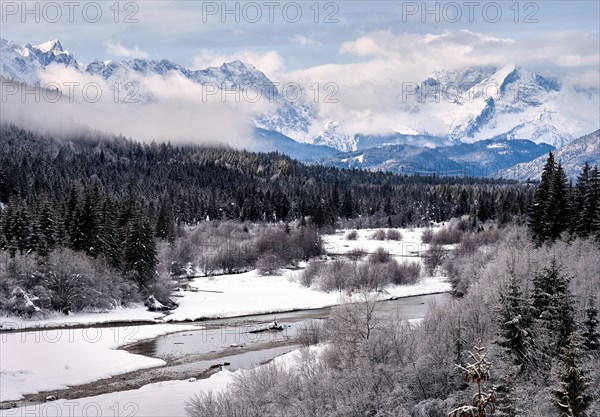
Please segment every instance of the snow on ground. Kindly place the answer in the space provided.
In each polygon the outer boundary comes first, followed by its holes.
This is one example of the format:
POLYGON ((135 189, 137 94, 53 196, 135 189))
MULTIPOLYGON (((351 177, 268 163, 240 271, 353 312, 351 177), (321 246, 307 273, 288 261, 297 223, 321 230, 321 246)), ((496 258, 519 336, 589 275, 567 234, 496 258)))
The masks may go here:
MULTIPOLYGON (((60 399, 56 401, 7 410, 0 412, 1 417, 36 415, 37 416, 70 416, 83 415, 106 416, 126 416, 126 415, 147 417, 160 416, 182 417, 186 416, 185 405, 193 395, 211 391, 215 393, 225 390, 227 386, 233 379, 235 375, 246 371, 240 370, 233 372, 222 370, 209 378, 194 381, 184 380, 166 381, 147 385, 135 390, 122 391, 90 397, 71 400, 60 399)), ((290 367, 297 363, 301 355, 300 350, 295 350, 274 359, 274 363, 290 367)), ((308 348, 318 354, 322 349, 321 345, 308 348)))
MULTIPOLYGON (((144 326, 89 328, 70 328, 1 334, 0 353, 0 401, 16 400, 29 393, 65 388, 69 385, 83 384, 130 371, 164 365, 164 361, 129 353, 115 348, 140 340, 151 338, 167 333, 198 328, 190 325, 157 324, 144 326)), ((44 320, 28 321, 11 317, 0 318, 0 322, 5 328, 26 327, 50 327, 125 321, 180 321, 199 318, 226 317, 300 309, 318 308, 339 304, 344 296, 338 292, 326 293, 300 285, 296 279, 301 271, 284 270, 280 276, 261 276, 255 271, 239 274, 193 279, 189 285, 199 292, 184 291, 178 301, 180 305, 171 315, 147 312, 143 306, 100 313, 84 313, 67 316, 57 315, 44 320)), ((209 389, 222 389, 234 374, 223 371, 206 380, 193 382, 183 381, 171 381, 148 385, 137 390, 120 392, 73 401, 60 401, 29 407, 61 407, 89 407, 91 415, 184 415, 184 403, 193 393, 209 389)), ((323 237, 329 255, 343 254, 357 247, 370 253, 382 246, 400 260, 417 261, 427 246, 421 244, 420 237, 423 229, 400 230, 403 236, 401 241, 380 241, 368 239, 376 230, 358 230, 358 240, 346 240, 347 230, 323 237)), ((404 297, 450 291, 450 284, 442 277, 424 277, 418 284, 403 286, 390 286, 385 289, 390 297, 404 297)), ((2 415, 26 415, 13 413, 18 411, 6 410, 2 415)), ((78 413, 55 413, 51 415, 78 415, 78 413)), ((38 415, 50 415, 42 410, 38 415)), ((26 412, 28 407, 19 410, 26 412)))
MULTIPOLYGON (((260 276, 257 271, 251 271, 246 273, 197 278, 189 282, 191 287, 199 292, 185 291, 178 293, 184 297, 178 298, 179 307, 166 316, 162 313, 150 313, 141 305, 132 308, 115 310, 105 313, 83 313, 66 316, 57 315, 41 320, 25 320, 14 317, 0 317, 0 324, 5 328, 53 327, 95 323, 137 321, 174 322, 204 318, 219 318, 303 309, 319 308, 340 304, 343 295, 336 292, 328 293, 305 287, 297 282, 297 277, 301 274, 300 270, 283 270, 280 276, 260 276)), ((370 238, 378 229, 357 230, 358 240, 347 240, 346 236, 350 230, 343 230, 323 237, 325 249, 329 255, 333 256, 347 253, 357 247, 371 253, 381 246, 395 256, 398 261, 421 262, 420 256, 429 246, 421 243, 422 227, 413 229, 396 229, 402 233, 402 240, 374 240, 370 238)), ((418 284, 402 286, 390 286, 386 288, 390 296, 403 297, 451 291, 450 284, 442 277, 424 277, 418 284)))
POLYGON ((83 384, 130 371, 165 365, 164 361, 139 355, 135 355, 123 350, 116 350, 117 347, 169 333, 199 328, 191 325, 174 325, 160 324, 149 326, 48 330, 1 334, 0 353, 1 357, 0 366, 0 401, 16 400, 29 393, 65 388, 69 385, 83 384))
POLYGON ((200 292, 191 292, 179 300, 179 306, 172 314, 165 318, 166 321, 177 321, 207 317, 224 317, 299 309, 317 308, 337 304, 341 301, 338 293, 327 293, 307 288, 296 282, 295 277, 301 273, 297 271, 285 270, 281 276, 260 276, 257 271, 251 271, 246 273, 233 275, 225 275, 209 278, 196 278, 190 283, 191 287, 199 288, 200 292))
MULTIPOLYGON (((367 229, 355 230, 357 234, 357 240, 351 240, 347 239, 348 233, 354 230, 337 230, 335 234, 323 236, 324 246, 328 254, 334 255, 339 254, 346 254, 355 249, 361 249, 371 253, 380 247, 386 250, 391 254, 397 257, 400 262, 404 259, 408 261, 418 261, 417 254, 421 254, 428 249, 429 245, 421 243, 421 238, 424 228, 412 228, 410 229, 367 229), (396 230, 401 233, 402 239, 398 241, 392 240, 375 240, 370 237, 379 230, 396 230)), ((435 231, 439 230, 439 226, 431 229, 435 231)))
POLYGON ((164 316, 164 313, 156 312, 149 312, 142 304, 138 304, 128 308, 119 308, 105 312, 83 313, 78 313, 67 315, 57 312, 49 317, 41 320, 25 320, 17 316, 0 317, 0 328, 7 329, 36 328, 34 327, 65 327, 81 325, 109 323, 124 323, 134 321, 145 321, 152 322, 157 320, 164 316))
POLYGON ((208 379, 197 380, 193 382, 186 380, 179 380, 167 381, 146 385, 136 390, 121 391, 102 395, 71 400, 58 399, 57 401, 0 411, 0 416, 4 417, 43 416, 137 416, 150 417, 155 416, 186 417, 185 404, 194 394, 211 391, 218 392, 225 389, 228 383, 232 381, 234 373, 224 370, 213 375, 208 379))
MULTIPOLYGON (((173 313, 165 318, 166 321, 181 321, 187 319, 196 319, 204 317, 227 317, 252 314, 326 307, 342 303, 344 298, 342 293, 338 292, 327 293, 303 286, 295 281, 295 277, 301 272, 286 270, 283 276, 274 276, 260 277, 256 271, 235 275, 225 275, 212 278, 197 278, 190 285, 205 291, 222 291, 220 292, 204 292, 190 293, 179 300, 180 305, 173 313)), ((423 278, 418 284, 403 286, 395 285, 385 288, 390 297, 404 297, 451 291, 450 284, 440 277, 423 278)))

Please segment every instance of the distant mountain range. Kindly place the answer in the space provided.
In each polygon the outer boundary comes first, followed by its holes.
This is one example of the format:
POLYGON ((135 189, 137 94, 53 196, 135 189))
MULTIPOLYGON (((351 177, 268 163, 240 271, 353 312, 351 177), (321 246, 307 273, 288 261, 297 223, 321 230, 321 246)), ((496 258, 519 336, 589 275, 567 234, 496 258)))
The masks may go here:
POLYGON ((374 170, 383 170, 405 174, 425 174, 475 176, 488 176, 496 174, 501 169, 512 166, 520 162, 529 161, 547 153, 555 148, 550 145, 539 144, 526 140, 520 140, 493 139, 473 143, 442 147, 433 149, 411 145, 389 145, 352 152, 339 154, 325 159, 320 162, 338 167, 359 168, 374 170))
MULTIPOLYGON (((571 179, 575 179, 580 172, 586 161, 593 165, 600 165, 600 130, 574 140, 554 152, 555 160, 561 163, 567 176, 571 179)), ((516 179, 521 181, 532 180, 539 180, 548 155, 544 155, 531 161, 522 163, 516 165, 498 172, 497 176, 509 179, 516 179)))
MULTIPOLYGON (((414 94, 397 102, 394 108, 403 114, 427 115, 442 121, 447 133, 434 135, 426 127, 414 125, 377 135, 348 131, 341 121, 321 119, 317 104, 302 100, 290 101, 262 71, 239 60, 200 70, 191 70, 167 60, 136 59, 120 61, 95 61, 83 66, 57 39, 37 45, 22 45, 0 39, 0 76, 31 85, 39 84, 43 74, 52 65, 65 66, 81 73, 100 77, 110 84, 138 83, 145 77, 161 77, 178 74, 196 83, 217 85, 223 90, 238 90, 259 89, 262 97, 271 103, 248 121, 255 127, 247 149, 258 151, 280 151, 302 161, 376 170, 380 169, 398 172, 437 172, 450 174, 491 175, 499 172, 508 175, 513 165, 531 162, 526 175, 534 174, 535 159, 555 148, 561 148, 587 132, 582 130, 586 125, 598 127, 598 120, 572 120, 562 110, 576 99, 597 106, 600 98, 598 89, 567 87, 558 79, 543 76, 518 66, 464 68, 459 71, 436 71, 418 85, 414 94)), ((140 89, 136 96, 143 104, 160 100, 155 91, 140 89)), ((589 151, 598 151, 591 143, 589 151)))

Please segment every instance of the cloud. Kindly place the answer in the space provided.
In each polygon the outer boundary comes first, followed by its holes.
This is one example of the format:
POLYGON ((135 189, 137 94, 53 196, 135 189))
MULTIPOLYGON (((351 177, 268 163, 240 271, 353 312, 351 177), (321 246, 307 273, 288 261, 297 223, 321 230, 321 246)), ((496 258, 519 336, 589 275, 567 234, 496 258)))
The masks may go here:
POLYGON ((145 52, 139 49, 140 48, 136 45, 132 48, 127 48, 119 42, 114 42, 111 38, 103 43, 106 49, 105 50, 108 54, 120 57, 131 58, 148 58, 149 55, 145 52))
POLYGON ((290 40, 294 43, 296 43, 305 46, 311 45, 316 46, 320 45, 322 44, 318 41, 314 39, 301 34, 297 34, 290 40))
MULTIPOLYGON (((327 103, 321 99, 319 105, 320 120, 316 129, 322 127, 326 121, 339 120, 341 133, 389 133, 409 126, 435 134, 447 133, 448 123, 452 123, 456 109, 451 103, 443 102, 420 111, 402 101, 402 94, 408 84, 420 84, 438 70, 453 71, 471 67, 486 66, 501 68, 509 64, 515 64, 542 75, 560 77, 564 90, 572 90, 572 85, 594 89, 600 88, 598 76, 600 69, 600 36, 596 33, 591 35, 578 32, 557 32, 540 37, 532 36, 526 38, 514 39, 464 30, 450 30, 429 34, 407 33, 397 34, 388 29, 366 33, 352 40, 341 43, 338 51, 341 59, 348 57, 349 63, 319 65, 285 74, 285 78, 300 81, 307 89, 310 85, 332 83, 337 87, 334 103, 327 103)), ((588 117, 591 124, 598 124, 598 114, 588 117)), ((572 104, 577 100, 574 96, 568 102, 572 104)), ((586 106, 590 103, 579 103, 586 106)))
POLYGON ((284 59, 277 51, 271 50, 263 52, 256 52, 247 50, 243 50, 229 54, 221 54, 209 49, 202 49, 200 54, 194 57, 193 64, 194 69, 203 69, 207 67, 211 67, 220 66, 224 63, 239 60, 245 63, 251 64, 266 74, 267 76, 272 77, 284 68, 284 59))
POLYGON ((251 128, 248 122, 254 113, 266 110, 267 103, 254 103, 247 100, 238 100, 235 96, 207 95, 205 87, 186 78, 180 74, 172 73, 162 76, 134 76, 132 81, 139 83, 139 92, 151 92, 157 100, 147 104, 127 102, 124 96, 116 100, 113 85, 109 85, 103 78, 53 64, 44 72, 40 74, 41 85, 59 86, 65 95, 58 101, 56 93, 43 90, 38 96, 15 93, 7 96, 6 111, 2 112, 1 122, 16 123, 25 128, 44 133, 48 132, 57 135, 71 135, 88 130, 119 134, 145 141, 166 141, 214 145, 228 145, 236 147, 244 147, 252 135, 251 128))

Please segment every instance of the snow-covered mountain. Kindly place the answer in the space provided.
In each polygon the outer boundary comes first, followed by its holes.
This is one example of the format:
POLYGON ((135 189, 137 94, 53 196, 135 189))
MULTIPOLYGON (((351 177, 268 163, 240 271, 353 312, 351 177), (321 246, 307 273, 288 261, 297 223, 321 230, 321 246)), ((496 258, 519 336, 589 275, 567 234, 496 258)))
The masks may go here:
POLYGON ((465 175, 464 166, 451 160, 436 149, 427 148, 410 145, 389 145, 381 147, 340 154, 321 160, 322 164, 343 168, 357 168, 375 171, 386 171, 401 174, 418 174, 427 175, 431 174, 446 175, 465 175))
POLYGON ((428 133, 428 125, 407 126, 405 131, 397 131, 384 135, 363 135, 359 132, 348 133, 341 122, 329 123, 314 140, 319 143, 335 147, 343 151, 360 149, 359 137, 369 136, 372 142, 391 144, 390 138, 401 139, 401 143, 410 143, 410 136, 427 137, 429 146, 441 146, 448 143, 472 142, 502 136, 507 139, 526 139, 559 147, 576 137, 598 127, 600 121, 592 110, 579 120, 570 108, 576 103, 586 108, 600 110, 600 96, 597 89, 584 89, 569 85, 563 85, 560 80, 540 75, 519 66, 507 65, 501 68, 485 67, 467 68, 461 71, 437 71, 418 85, 415 94, 405 95, 396 105, 399 118, 403 113, 425 116, 424 120, 439 121, 445 128, 445 132, 434 134, 428 133))
POLYGON ((520 162, 529 161, 556 149, 548 144, 537 144, 531 141, 522 140, 491 139, 472 143, 463 143, 434 149, 407 144, 393 145, 388 145, 335 155, 322 159, 321 163, 340 167, 390 171, 394 172, 427 174, 434 173, 442 175, 487 176, 493 175, 503 168, 511 167, 520 162))
MULTIPOLYGON (((138 81, 137 77, 160 76, 171 74, 178 74, 196 83, 204 85, 211 84, 223 90, 232 91, 245 91, 250 88, 256 89, 265 99, 270 100, 275 98, 278 94, 276 87, 263 73, 250 64, 246 64, 240 61, 235 61, 224 63, 219 67, 212 67, 201 70, 190 70, 168 60, 159 60, 134 59, 119 62, 113 61, 94 61, 87 65, 84 71, 88 74, 101 76, 110 85, 124 85, 128 83, 138 81)), ((151 101, 156 100, 151 91, 139 91, 151 101)))
POLYGON ((28 44, 21 46, 13 42, 4 39, 0 39, 0 74, 6 78, 32 85, 40 83, 39 71, 43 71, 47 66, 54 63, 78 69, 79 65, 72 54, 65 50, 59 40, 53 40, 37 45, 28 44))
MULTIPOLYGON (((260 96, 270 103, 266 106, 258 106, 248 122, 258 128, 277 132, 300 142, 323 145, 345 152, 391 145, 441 147, 454 144, 475 142, 491 138, 514 139, 526 139, 559 147, 588 132, 598 128, 600 108, 600 94, 598 89, 583 88, 532 72, 522 67, 510 64, 502 67, 472 67, 457 71, 438 70, 422 81, 414 94, 407 99, 398 97, 388 110, 400 120, 408 120, 406 127, 392 129, 386 134, 369 134, 365 132, 349 130, 342 120, 332 120, 325 116, 317 104, 302 100, 288 100, 299 95, 289 91, 285 94, 262 72, 250 64, 234 61, 215 67, 199 70, 192 70, 170 61, 139 59, 120 61, 95 61, 85 66, 78 64, 74 57, 56 39, 37 46, 28 45, 21 46, 6 40, 0 40, 0 75, 29 84, 35 84, 50 65, 63 65, 85 74, 101 77, 110 85, 136 83, 154 76, 163 78, 176 74, 201 85, 212 84, 224 90, 260 90, 260 96), (434 134, 430 128, 433 120, 438 128, 434 134), (578 113, 572 108, 584 108, 590 111, 578 113)), ((136 97, 144 103, 158 100, 154 90, 145 85, 136 92, 136 97)), ((129 89, 118 90, 122 94, 129 94, 129 89)), ((378 131, 385 131, 386 126, 378 126, 378 131)), ((299 86, 300 96, 306 96, 299 86)))
MULTIPOLYGON (((600 165, 600 129, 594 132, 576 139, 556 150, 554 153, 556 161, 561 163, 568 177, 574 180, 581 171, 585 163, 588 162, 592 165, 600 165)), ((547 159, 547 153, 527 163, 522 163, 501 171, 496 175, 505 178, 525 181, 529 179, 534 180, 539 180, 547 159)))

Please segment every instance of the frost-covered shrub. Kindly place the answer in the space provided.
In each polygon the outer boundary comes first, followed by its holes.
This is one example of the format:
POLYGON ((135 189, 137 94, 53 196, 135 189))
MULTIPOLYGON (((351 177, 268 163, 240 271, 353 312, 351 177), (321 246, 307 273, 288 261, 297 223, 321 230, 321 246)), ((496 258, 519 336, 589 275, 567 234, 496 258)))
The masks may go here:
POLYGON ((346 255, 350 260, 356 261, 360 260, 366 256, 368 252, 364 249, 360 248, 352 248, 346 255))
POLYGON ((386 233, 386 238, 389 240, 393 240, 398 241, 402 240, 402 235, 400 231, 396 229, 388 229, 386 233))
POLYGON ((464 232, 458 229, 442 228, 433 234, 431 241, 431 243, 436 244, 444 245, 455 244, 460 243, 462 236, 464 232))
POLYGON ((325 264, 321 262, 316 262, 312 261, 314 262, 309 262, 305 269, 304 269, 300 275, 300 280, 301 284, 307 287, 311 286, 317 277, 319 277, 323 269, 325 264))
POLYGON ((374 252, 370 254, 368 258, 368 262, 372 264, 383 263, 389 262, 392 258, 390 253, 381 247, 378 247, 374 252))
POLYGON ((431 243, 434 233, 432 229, 428 228, 424 230, 421 235, 421 239, 422 243, 427 244, 431 243))
POLYGON ((55 310, 67 313, 71 311, 75 312, 87 309, 110 309, 129 301, 136 296, 130 297, 137 292, 132 283, 123 279, 121 275, 111 268, 102 259, 93 259, 80 252, 75 252, 68 249, 62 249, 51 252, 46 263, 40 270, 44 287, 50 291, 50 297, 51 307, 55 310))
POLYGON ((343 260, 334 260, 326 266, 322 273, 318 284, 320 289, 327 292, 334 291, 342 291, 347 288, 347 283, 354 273, 354 266, 351 262, 343 260))
POLYGON ((424 254, 423 258, 424 264, 427 269, 429 274, 432 274, 437 267, 441 265, 446 255, 446 251, 441 244, 435 243, 430 245, 430 246, 424 254))
POLYGON ((66 313, 87 310, 107 310, 139 299, 137 286, 126 279, 101 258, 92 258, 81 252, 75 252, 69 249, 62 249, 51 252, 43 262, 38 262, 40 259, 32 255, 17 255, 12 259, 4 254, 0 255, 0 289, 2 304, 0 308, 8 313, 30 315, 38 308, 42 311, 54 310, 66 313))
POLYGON ((382 241, 386 239, 386 234, 385 230, 381 229, 379 229, 375 231, 370 237, 371 240, 377 240, 382 241))
POLYGON ((404 262, 400 263, 396 261, 392 261, 390 267, 390 282, 397 285, 401 285, 414 284, 419 280, 421 272, 421 264, 417 262, 404 262))
POLYGON ((267 275, 276 275, 281 268, 285 266, 285 261, 274 253, 265 253, 260 255, 256 263, 256 267, 260 275, 266 276, 267 275))
POLYGON ((323 325, 320 320, 308 320, 299 328, 297 337, 299 343, 303 346, 308 346, 315 345, 323 341, 324 337, 324 332, 323 325))
POLYGON ((351 230, 353 231, 348 232, 345 237, 347 240, 351 240, 352 241, 357 240, 358 236, 358 232, 355 230, 351 230))
POLYGON ((10 298, 6 302, 4 309, 14 315, 21 316, 30 317, 42 310, 34 304, 33 300, 37 298, 27 294, 21 287, 17 287, 13 289, 10 298))

